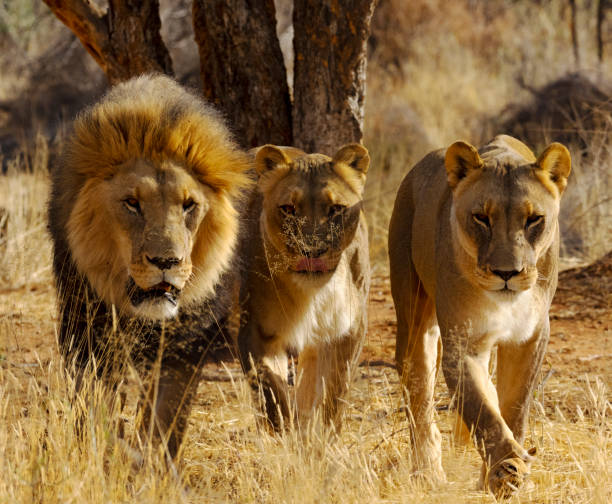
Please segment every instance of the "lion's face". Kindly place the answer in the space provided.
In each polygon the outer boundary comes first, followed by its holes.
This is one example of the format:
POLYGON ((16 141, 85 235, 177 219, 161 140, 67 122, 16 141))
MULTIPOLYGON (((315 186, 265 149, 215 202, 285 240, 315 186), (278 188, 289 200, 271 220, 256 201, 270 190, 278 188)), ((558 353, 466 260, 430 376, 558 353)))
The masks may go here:
POLYGON ((465 251, 469 260, 459 262, 464 275, 473 283, 486 290, 504 293, 514 293, 530 289, 538 279, 537 263, 542 254, 552 243, 558 231, 557 222, 560 200, 570 169, 570 159, 568 150, 560 144, 553 144, 537 159, 526 160, 515 157, 481 159, 475 148, 458 141, 447 150, 446 165, 450 185, 453 192, 453 205, 451 223, 456 245, 465 251))
MULTIPOLYGON (((85 185, 69 221, 69 237, 76 262, 102 297, 119 307, 124 313, 152 319, 172 318, 177 314, 180 304, 197 298, 199 285, 198 267, 203 268, 202 259, 206 236, 219 213, 227 212, 226 202, 209 187, 201 183, 182 167, 170 161, 160 163, 139 160, 125 163, 110 179, 96 179, 85 185)), ((225 219, 225 225, 235 232, 234 219, 225 219)))
POLYGON ((181 293, 192 272, 191 254, 198 228, 209 207, 209 192, 184 170, 178 169, 169 163, 159 169, 139 160, 128 170, 120 172, 109 183, 107 204, 111 207, 119 240, 123 243, 122 252, 127 274, 126 291, 131 307, 136 313, 155 318, 171 317, 176 314, 181 293))
POLYGON ((344 250, 353 239, 360 219, 364 183, 369 161, 368 151, 359 144, 350 144, 340 149, 333 158, 318 154, 306 154, 294 149, 284 149, 273 146, 264 146, 257 152, 256 165, 260 177, 259 189, 263 194, 263 210, 260 224, 268 246, 272 248, 279 264, 274 266, 302 278, 317 281, 325 281, 333 274, 344 250))

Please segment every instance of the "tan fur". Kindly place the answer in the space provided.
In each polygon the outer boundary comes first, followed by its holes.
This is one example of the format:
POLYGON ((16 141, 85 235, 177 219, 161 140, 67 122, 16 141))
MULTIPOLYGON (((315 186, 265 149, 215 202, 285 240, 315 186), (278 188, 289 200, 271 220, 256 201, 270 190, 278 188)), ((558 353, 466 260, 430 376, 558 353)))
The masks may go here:
POLYGON ((551 144, 537 160, 525 145, 513 138, 502 135, 478 150, 465 142, 457 142, 444 151, 429 153, 404 179, 398 193, 390 225, 389 246, 392 291, 398 320, 396 361, 410 409, 413 437, 413 460, 417 469, 436 479, 445 479, 441 461, 441 435, 435 423, 433 395, 436 375, 441 359, 445 378, 464 421, 469 428, 483 459, 483 485, 499 496, 508 496, 518 488, 528 473, 533 453, 522 448, 530 397, 538 375, 549 334, 548 310, 556 287, 559 239, 558 223, 559 201, 570 171, 570 154, 561 144, 551 144), (497 387, 493 386, 488 373, 489 358, 496 347, 497 351, 497 387))
POLYGON ((369 269, 367 229, 361 206, 365 178, 369 163, 368 150, 357 144, 350 144, 340 149, 333 158, 318 154, 307 154, 294 148, 265 146, 257 150, 256 167, 259 177, 257 194, 250 211, 252 233, 242 254, 246 269, 241 292, 244 314, 239 336, 239 348, 242 364, 272 427, 278 430, 292 422, 295 411, 302 422, 308 421, 320 405, 324 420, 340 426, 341 404, 339 400, 347 389, 366 332, 366 302, 370 276, 369 269), (298 357, 294 405, 289 397, 287 369, 289 353, 298 357), (326 270, 316 273, 302 270, 317 267, 326 270), (343 209, 334 216, 334 205, 342 205, 343 209))
POLYGON ((143 434, 148 436, 148 424, 157 426, 151 432, 156 439, 165 439, 170 454, 175 457, 185 430, 191 402, 197 388, 201 363, 212 358, 217 346, 225 347, 225 326, 231 307, 231 292, 236 283, 235 252, 239 231, 239 211, 242 196, 252 184, 250 157, 236 145, 219 115, 207 104, 166 76, 145 75, 119 84, 76 119, 62 162, 52 171, 52 192, 49 204, 49 226, 54 246, 54 266, 60 309, 59 343, 69 367, 75 362, 78 373, 95 362, 97 374, 111 380, 114 368, 123 369, 122 355, 131 355, 140 370, 160 358, 160 373, 149 394, 143 391, 144 423, 143 434))

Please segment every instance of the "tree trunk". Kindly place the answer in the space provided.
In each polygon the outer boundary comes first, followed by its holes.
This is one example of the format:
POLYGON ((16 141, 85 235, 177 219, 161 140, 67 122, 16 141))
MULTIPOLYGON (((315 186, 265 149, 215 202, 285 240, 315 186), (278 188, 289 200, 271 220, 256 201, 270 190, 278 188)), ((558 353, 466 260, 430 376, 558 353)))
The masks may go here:
POLYGON ((294 80, 293 129, 294 145, 308 152, 321 152, 332 156, 342 144, 361 141, 363 133, 364 102, 366 79, 366 46, 372 16, 376 0, 295 0, 293 17, 294 29, 294 49, 295 55, 294 80))
POLYGON ((72 30, 95 60, 102 68, 111 84, 115 83, 146 72, 159 72, 172 75, 172 64, 169 54, 160 34, 161 23, 159 15, 159 0, 109 0, 108 12, 103 12, 88 0, 43 0, 61 21, 72 30))
POLYGON ((239 142, 248 147, 269 143, 288 145, 292 144, 290 101, 285 69, 275 27, 275 10, 273 0, 250 1, 246 0, 193 0, 193 19, 196 41, 199 47, 201 72, 204 93, 208 100, 220 107, 233 126, 239 142))
POLYGON ((576 67, 579 68, 580 66, 580 56, 578 36, 577 27, 577 8, 575 0, 569 0, 570 10, 570 29, 573 49, 576 67))
POLYGON ((603 55, 604 43, 602 30, 605 16, 605 11, 607 7, 608 0, 598 0, 597 5, 596 31, 597 47, 597 52, 599 64, 603 62, 603 55))

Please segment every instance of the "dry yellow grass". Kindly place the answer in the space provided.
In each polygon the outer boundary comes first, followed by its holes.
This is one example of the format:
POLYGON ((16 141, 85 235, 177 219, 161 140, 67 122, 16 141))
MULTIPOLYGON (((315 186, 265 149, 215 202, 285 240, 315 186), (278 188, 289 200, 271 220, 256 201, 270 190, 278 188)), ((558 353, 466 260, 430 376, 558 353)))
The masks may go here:
MULTIPOLYGON (((183 452, 175 470, 166 471, 160 455, 148 453, 139 465, 117 436, 120 414, 115 403, 97 387, 75 395, 73 382, 62 369, 55 341, 56 309, 51 277, 50 243, 45 230, 45 203, 48 187, 45 144, 41 140, 28 167, 15 163, 0 179, 0 206, 8 217, 5 230, 0 217, 0 503, 219 502, 327 502, 494 503, 494 498, 475 489, 481 461, 473 448, 453 445, 449 438, 454 415, 442 409, 438 418, 444 438, 443 461, 449 483, 432 489, 411 473, 408 433, 395 371, 385 366, 359 368, 357 380, 349 397, 344 431, 335 439, 318 431, 291 433, 278 438, 256 429, 250 392, 237 364, 207 369, 192 413, 183 452), (78 430, 76 418, 84 418, 78 430)), ((376 272, 386 270, 386 231, 397 184, 409 167, 428 150, 446 145, 459 138, 478 143, 484 118, 499 112, 509 101, 527 97, 514 78, 522 74, 532 84, 541 85, 573 68, 571 46, 561 0, 546 2, 490 2, 494 13, 485 12, 484 2, 424 0, 410 3, 410 40, 399 39, 399 44, 409 46, 409 57, 399 62, 402 73, 383 77, 375 58, 370 67, 366 139, 373 161, 366 195, 376 272)), ((594 377, 554 373, 538 391, 530 421, 529 445, 537 445, 539 456, 533 467, 532 485, 508 502, 606 504, 612 501, 612 409, 610 405, 610 385, 594 377)), ((610 196, 609 154, 601 152, 595 176, 585 166, 573 197, 567 190, 573 216, 582 212, 589 216, 578 225, 588 244, 599 241, 611 224, 608 213, 592 219, 589 211, 594 203, 610 196)), ((582 13, 583 67, 593 67, 592 18, 582 13)), ((134 443, 133 400, 123 415, 127 420, 127 439, 134 443)), ((442 382, 437 393, 442 407, 450 402, 442 382)), ((379 345, 377 333, 369 333, 370 345, 379 345)), ((599 72, 610 76, 609 60, 599 72)))

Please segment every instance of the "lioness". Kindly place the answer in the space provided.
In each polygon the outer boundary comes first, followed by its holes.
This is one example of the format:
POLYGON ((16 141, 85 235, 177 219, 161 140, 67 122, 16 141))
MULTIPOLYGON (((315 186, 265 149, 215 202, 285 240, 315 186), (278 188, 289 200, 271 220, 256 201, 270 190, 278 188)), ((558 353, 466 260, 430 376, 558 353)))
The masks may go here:
POLYGON ((440 358, 447 386, 455 397, 461 417, 475 438, 476 445, 484 461, 482 483, 496 495, 507 496, 518 488, 529 471, 534 452, 528 452, 522 447, 530 398, 541 365, 549 335, 549 307, 557 284, 559 236, 558 218, 560 198, 565 188, 571 165, 569 151, 562 145, 554 142, 537 159, 525 145, 512 137, 501 135, 479 150, 464 142, 456 142, 447 149, 430 153, 412 169, 402 182, 396 200, 389 229, 389 247, 392 292, 398 321, 396 361, 402 384, 409 396, 410 416, 413 426, 413 457, 417 469, 428 471, 434 478, 444 479, 441 458, 440 433, 434 419, 434 386, 440 358), (491 352, 496 345, 497 349, 497 392, 489 377, 488 369, 491 352))
POLYGON ((351 372, 362 347, 366 329, 366 303, 370 279, 367 228, 362 209, 362 197, 369 160, 368 150, 358 144, 350 144, 343 147, 331 158, 321 154, 307 154, 297 149, 267 145, 257 151, 255 163, 258 179, 257 192, 249 211, 251 231, 242 254, 245 272, 240 293, 244 314, 238 338, 240 360, 271 426, 278 431, 289 424, 294 413, 290 406, 288 387, 288 354, 299 354, 295 380, 298 419, 303 422, 310 418, 315 408, 321 405, 323 419, 339 428, 341 410, 339 400, 348 388, 351 372))
POLYGON ((145 399, 145 434, 154 420, 153 436, 167 440, 169 453, 175 457, 182 438, 192 397, 197 387, 200 365, 224 340, 221 328, 230 308, 235 246, 239 228, 237 203, 250 183, 251 159, 235 145, 218 113, 166 76, 143 76, 117 85, 96 104, 82 112, 76 120, 62 161, 52 172, 52 190, 49 206, 49 227, 53 243, 54 268, 60 309, 59 344, 69 367, 76 366, 77 376, 95 360, 97 374, 106 378, 118 371, 123 372, 128 358, 147 367, 155 360, 162 365, 158 384, 145 399))

